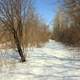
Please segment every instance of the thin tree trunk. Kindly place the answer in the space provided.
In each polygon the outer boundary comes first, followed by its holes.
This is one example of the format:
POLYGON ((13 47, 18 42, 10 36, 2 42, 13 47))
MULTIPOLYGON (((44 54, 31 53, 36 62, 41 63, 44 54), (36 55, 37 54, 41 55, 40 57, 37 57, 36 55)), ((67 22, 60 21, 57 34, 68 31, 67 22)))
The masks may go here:
POLYGON ((19 54, 21 58, 21 62, 25 62, 26 61, 24 56, 23 53, 20 42, 17 35, 17 33, 14 29, 15 32, 13 33, 15 41, 17 48, 19 54))
POLYGON ((21 62, 25 62, 26 61, 24 56, 23 53, 23 52, 20 45, 18 44, 17 46, 18 52, 21 57, 21 62))

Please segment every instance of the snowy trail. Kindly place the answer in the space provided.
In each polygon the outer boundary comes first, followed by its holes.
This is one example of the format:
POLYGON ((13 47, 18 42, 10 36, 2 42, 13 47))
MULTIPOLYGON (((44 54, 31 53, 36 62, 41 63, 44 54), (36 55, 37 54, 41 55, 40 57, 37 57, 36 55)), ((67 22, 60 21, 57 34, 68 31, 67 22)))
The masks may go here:
MULTIPOLYGON (((33 50, 29 50, 28 53, 29 53, 28 57, 28 61, 24 63, 20 63, 16 62, 12 63, 11 62, 7 64, 2 66, 1 68, 0 66, 0 80, 80 80, 80 60, 79 58, 80 56, 77 56, 74 58, 75 55, 74 55, 75 53, 78 54, 79 52, 78 53, 76 48, 76 50, 72 48, 67 47, 63 45, 60 43, 53 41, 48 42, 50 43, 46 43, 44 47, 40 48, 34 48, 33 50), (73 54, 74 56, 72 56, 73 54)), ((11 61, 9 60, 16 61, 13 59, 17 58, 15 56, 19 56, 17 55, 12 53, 12 54, 9 53, 11 52, 7 53, 5 57, 3 55, 4 59, 5 59, 11 61), (14 56, 12 56, 13 54, 14 56), (7 59, 6 58, 7 56, 7 59)))

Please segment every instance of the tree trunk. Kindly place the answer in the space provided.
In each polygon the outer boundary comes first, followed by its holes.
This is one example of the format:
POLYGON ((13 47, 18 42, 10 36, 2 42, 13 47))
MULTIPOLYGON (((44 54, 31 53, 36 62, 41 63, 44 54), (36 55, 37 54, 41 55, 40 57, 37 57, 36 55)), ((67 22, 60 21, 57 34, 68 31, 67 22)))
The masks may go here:
POLYGON ((26 61, 24 56, 23 53, 21 46, 21 44, 18 38, 17 33, 14 29, 13 36, 14 34, 14 38, 17 48, 18 52, 21 58, 21 62, 25 62, 26 61))
POLYGON ((21 58, 21 62, 25 62, 26 61, 24 56, 23 53, 23 52, 20 45, 17 45, 18 52, 21 58))

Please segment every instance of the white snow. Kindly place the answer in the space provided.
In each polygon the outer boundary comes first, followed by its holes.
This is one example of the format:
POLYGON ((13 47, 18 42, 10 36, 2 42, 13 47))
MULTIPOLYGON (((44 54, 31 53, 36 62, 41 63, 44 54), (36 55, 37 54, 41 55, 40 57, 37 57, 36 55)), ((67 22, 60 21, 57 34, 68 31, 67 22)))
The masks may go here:
MULTIPOLYGON (((80 53, 76 48, 76 50, 73 48, 62 45, 61 43, 50 40, 49 39, 49 43, 48 41, 42 48, 36 48, 30 49, 29 47, 28 52, 28 54, 26 58, 28 62, 22 63, 19 62, 20 58, 17 52, 16 52, 11 49, 10 49, 6 51, 3 50, 5 49, 1 49, 0 52, 0 80, 80 80, 80 56, 75 56, 80 53)), ((25 49, 25 54, 27 54, 27 49, 25 49)))

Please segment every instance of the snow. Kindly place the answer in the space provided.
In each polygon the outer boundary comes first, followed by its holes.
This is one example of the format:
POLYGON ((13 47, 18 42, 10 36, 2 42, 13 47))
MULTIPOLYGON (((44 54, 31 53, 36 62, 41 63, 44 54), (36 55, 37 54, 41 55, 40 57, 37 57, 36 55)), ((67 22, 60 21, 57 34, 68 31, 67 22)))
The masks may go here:
POLYGON ((0 50, 0 80, 80 80, 80 61, 79 56, 76 55, 80 53, 80 52, 79 52, 73 48, 65 46, 60 43, 55 41, 49 40, 50 41, 46 43, 43 47, 39 48, 28 49, 28 56, 27 53, 27 49, 25 49, 25 54, 27 55, 26 60, 27 58, 27 62, 23 63, 21 63, 19 62, 20 58, 17 52, 16 52, 11 49, 10 49, 6 51, 3 49, 0 50))

